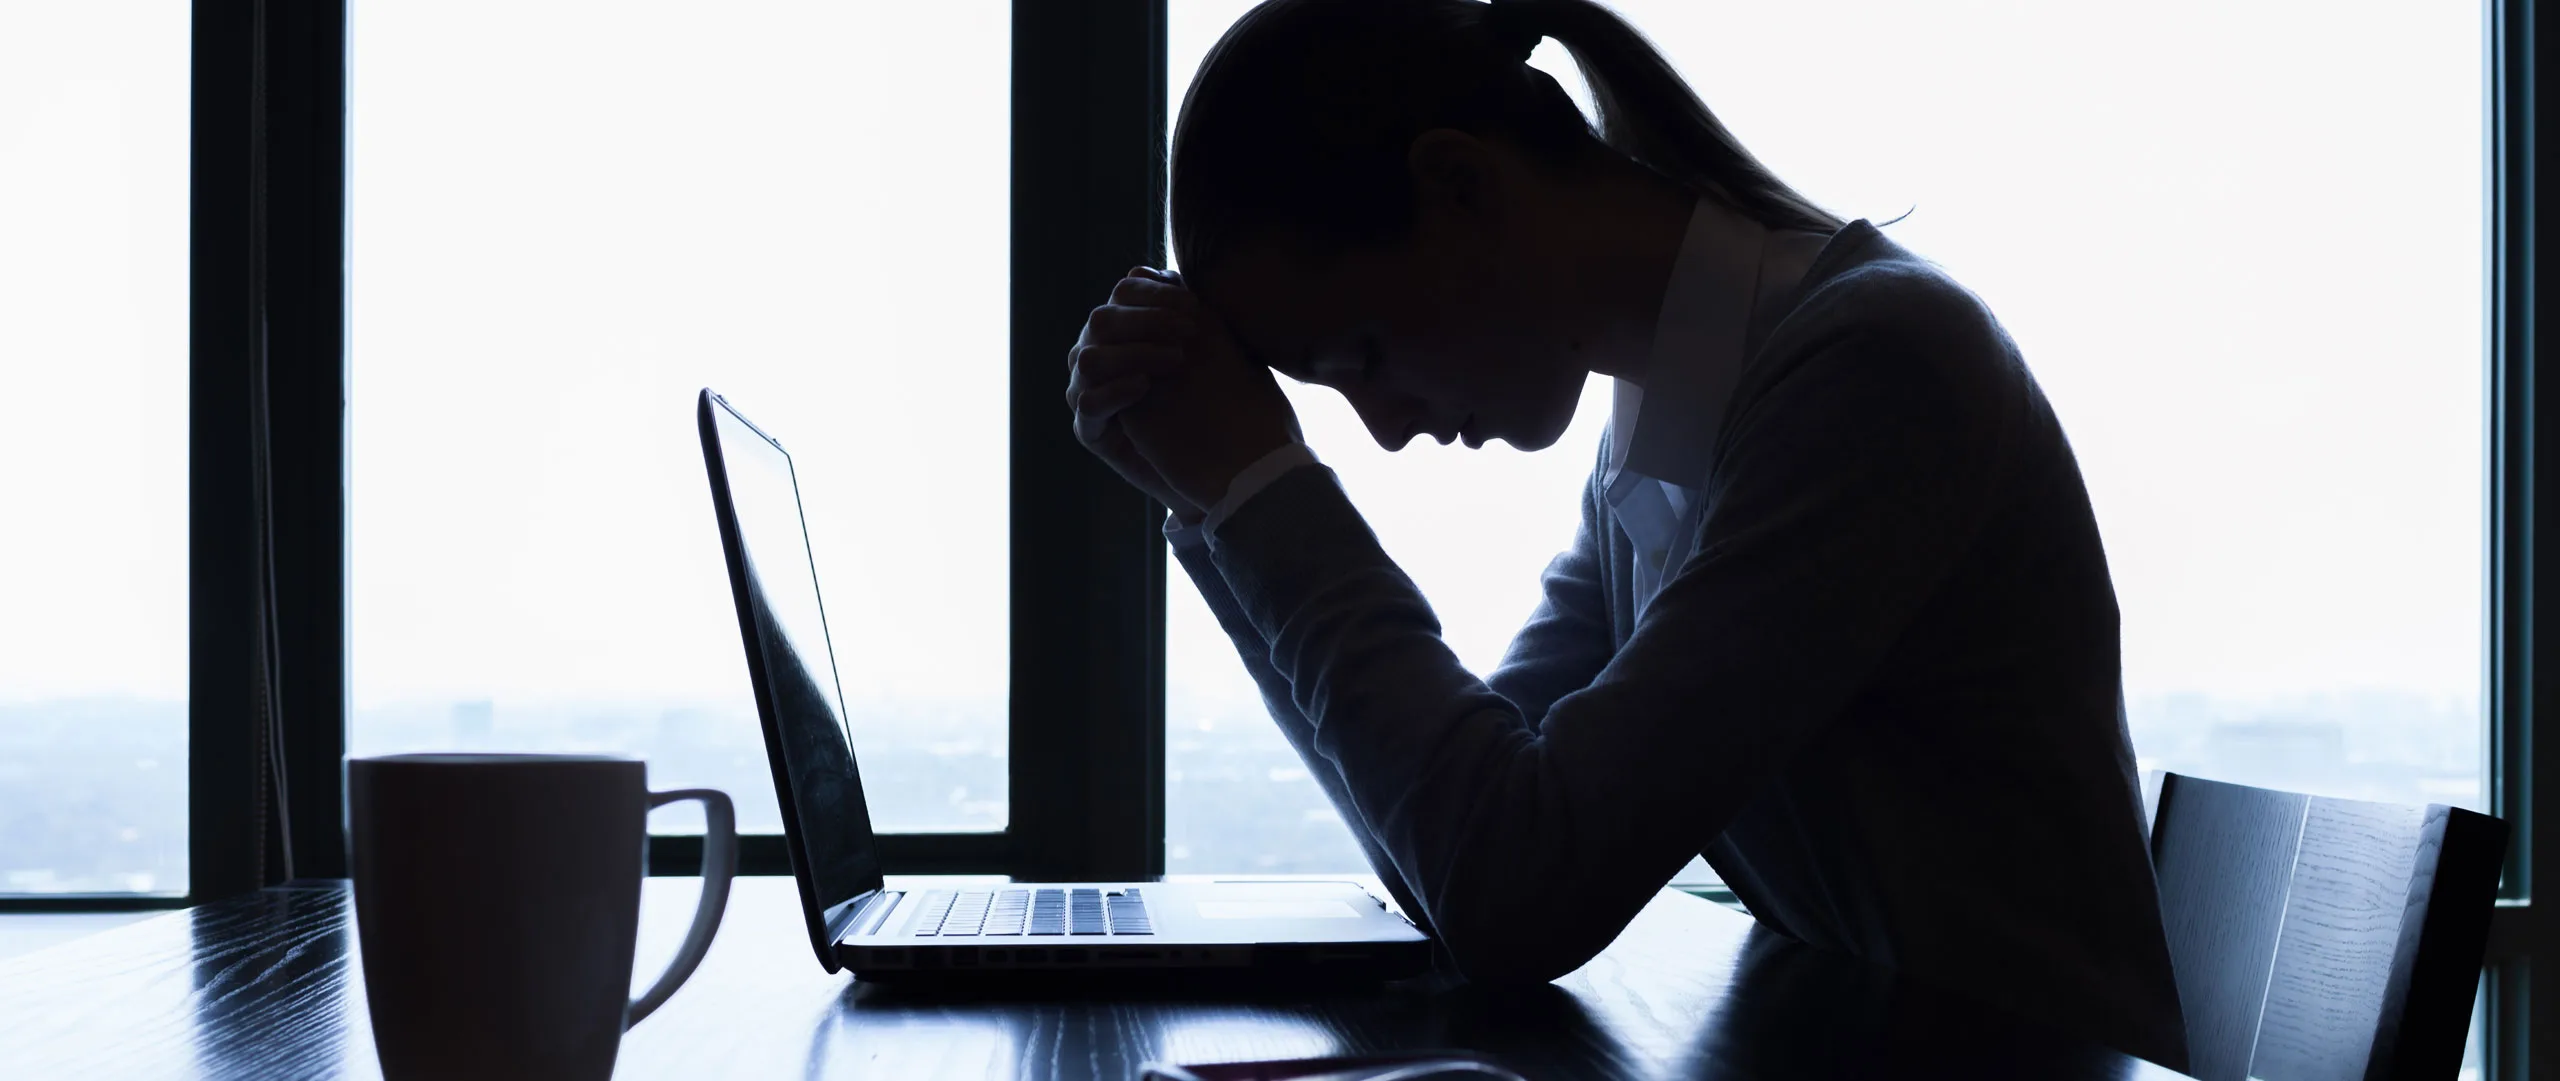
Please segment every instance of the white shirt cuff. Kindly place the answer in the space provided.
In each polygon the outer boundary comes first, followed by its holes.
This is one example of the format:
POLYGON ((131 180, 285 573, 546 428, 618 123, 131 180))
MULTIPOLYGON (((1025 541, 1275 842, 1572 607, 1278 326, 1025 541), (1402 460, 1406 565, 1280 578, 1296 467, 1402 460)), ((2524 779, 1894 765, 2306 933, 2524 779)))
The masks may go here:
POLYGON ((1170 546, 1177 551, 1190 547, 1206 545, 1207 539, 1203 521, 1185 524, 1175 515, 1168 513, 1163 526, 1163 531, 1170 546))
POLYGON ((1301 466, 1317 464, 1318 460, 1310 448, 1301 442, 1293 442, 1268 453, 1238 473, 1219 502, 1208 510, 1200 526, 1204 533, 1214 533, 1225 521, 1254 497, 1285 474, 1301 466))

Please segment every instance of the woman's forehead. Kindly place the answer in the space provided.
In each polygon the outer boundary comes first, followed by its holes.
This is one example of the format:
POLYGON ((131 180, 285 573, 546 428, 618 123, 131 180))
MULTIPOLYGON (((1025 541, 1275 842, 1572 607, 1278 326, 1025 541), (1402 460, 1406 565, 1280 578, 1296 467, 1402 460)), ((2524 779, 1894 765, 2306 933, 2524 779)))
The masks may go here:
POLYGON ((1304 378, 1323 342, 1335 336, 1346 317, 1338 290, 1302 275, 1286 273, 1260 259, 1238 259, 1225 262, 1216 277, 1203 283, 1201 300, 1224 318, 1250 356, 1259 363, 1304 378))
POLYGON ((1341 255, 1318 257, 1302 240, 1242 245, 1218 264, 1215 274, 1195 283, 1203 301, 1224 316, 1242 341, 1266 365, 1300 375, 1326 351, 1345 349, 1362 327, 1379 323, 1389 306, 1390 285, 1369 265, 1373 260, 1341 255))

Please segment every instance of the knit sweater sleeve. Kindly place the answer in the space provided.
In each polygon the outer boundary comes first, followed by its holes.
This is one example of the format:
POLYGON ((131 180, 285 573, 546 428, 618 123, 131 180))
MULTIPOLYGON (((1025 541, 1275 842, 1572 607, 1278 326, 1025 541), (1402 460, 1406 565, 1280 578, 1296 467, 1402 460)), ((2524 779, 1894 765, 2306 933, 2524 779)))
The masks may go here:
POLYGON ((1369 864, 1406 915, 1428 932, 1428 917, 1393 863, 1379 847, 1375 834, 1348 793, 1339 770, 1313 750, 1313 727, 1293 702, 1288 682, 1271 667, 1268 645, 1242 611, 1212 563, 1199 528, 1169 528, 1168 533, 1176 559, 1196 585, 1204 602, 1233 642, 1243 666, 1260 691, 1269 714, 1349 828, 1369 864))

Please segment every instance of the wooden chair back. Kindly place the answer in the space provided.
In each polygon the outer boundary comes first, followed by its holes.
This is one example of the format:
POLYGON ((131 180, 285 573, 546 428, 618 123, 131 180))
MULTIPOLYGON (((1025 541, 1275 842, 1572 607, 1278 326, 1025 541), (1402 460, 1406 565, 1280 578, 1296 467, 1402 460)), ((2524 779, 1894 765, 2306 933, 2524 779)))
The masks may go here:
POLYGON ((2397 805, 2316 797, 2154 772, 2144 788, 2164 922, 2189 1038, 2190 1072, 2202 1081, 2366 1081, 2454 1078, 2462 1057, 2509 830, 2498 818, 2441 805, 2397 805))

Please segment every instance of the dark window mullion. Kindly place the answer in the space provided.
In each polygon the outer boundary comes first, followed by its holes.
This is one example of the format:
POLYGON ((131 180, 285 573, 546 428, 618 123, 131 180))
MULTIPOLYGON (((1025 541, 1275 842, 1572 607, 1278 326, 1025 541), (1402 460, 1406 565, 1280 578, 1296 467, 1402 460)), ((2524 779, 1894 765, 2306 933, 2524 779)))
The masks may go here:
POLYGON ((190 897, 201 902, 278 882, 288 866, 304 877, 344 873, 339 764, 344 752, 344 0, 198 0, 193 9, 190 214, 190 733, 189 766, 190 897), (267 566, 272 568, 278 728, 271 729, 261 702, 267 566), (260 520, 260 390, 264 390, 268 520, 260 520), (268 765, 279 746, 290 802, 278 808, 268 765))
POLYGON ((2560 1032, 2560 996, 2545 995, 2536 1003, 2528 988, 2530 964, 2549 918, 2531 909, 2534 870, 2550 861, 2541 847, 2560 834, 2539 827, 2533 789, 2548 766, 2533 755, 2533 732, 2546 695, 2560 688, 2538 628, 2544 584, 2536 572, 2555 535, 2536 531, 2537 510, 2560 467, 2538 435, 2538 422, 2555 391, 2538 380, 2535 315, 2541 296, 2535 265, 2539 238, 2536 118, 2543 93, 2536 71, 2543 45, 2530 0, 2492 0, 2490 41, 2489 376, 2489 567, 2488 762, 2492 811, 2509 821, 2513 835, 2501 896, 2524 905, 2513 913, 2525 923, 2521 933, 2500 937, 2522 945, 2491 958, 2486 1009, 2488 1073, 2502 1081, 2520 1081, 2526 1074, 2526 1029, 2560 1032))
POLYGON ((1162 512, 1075 444, 1061 399, 1065 355, 1087 311, 1130 265, 1162 263, 1165 0, 1057 0, 1016 4, 1013 15, 1010 504, 1012 521, 1010 791, 1014 872, 1025 879, 1139 878, 1163 869, 1163 543, 1158 532, 1162 512))
POLYGON ((273 525, 284 695, 281 700, 296 876, 343 877, 347 872, 342 807, 347 730, 346 325, 346 144, 347 0, 268 0, 267 237, 269 389, 275 518, 273 525))
POLYGON ((2560 684, 2540 677, 2543 660, 2537 649, 2538 556, 2547 539, 2533 529, 2542 487, 2559 474, 2543 467, 2536 422, 2547 391, 2537 383, 2534 360, 2535 244, 2534 93, 2531 4, 2525 0, 2500 0, 2492 6, 2490 274, 2490 478, 2490 760, 2492 811, 2510 821, 2513 837, 2501 896, 2529 899, 2537 832, 2533 827, 2531 731, 2539 694, 2560 684))
POLYGON ((256 326, 251 279, 250 82, 255 20, 253 0, 196 0, 192 17, 190 192, 189 698, 188 807, 190 899, 219 899, 263 886, 263 821, 250 628, 255 625, 249 482, 248 389, 256 326))

